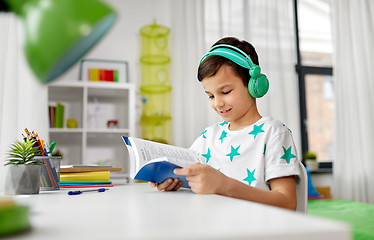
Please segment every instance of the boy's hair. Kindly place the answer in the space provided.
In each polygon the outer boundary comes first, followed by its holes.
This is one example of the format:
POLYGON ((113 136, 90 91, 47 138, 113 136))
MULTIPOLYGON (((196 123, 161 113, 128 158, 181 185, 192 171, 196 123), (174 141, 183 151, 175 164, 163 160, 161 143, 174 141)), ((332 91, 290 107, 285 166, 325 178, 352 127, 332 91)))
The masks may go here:
MULTIPOLYGON (((239 65, 224 57, 215 55, 211 55, 204 59, 199 66, 197 76, 200 83, 204 78, 214 76, 222 65, 226 65, 232 67, 237 76, 241 78, 245 86, 248 86, 249 78, 250 80, 249 70, 240 66, 239 65)), ((232 37, 226 37, 217 41, 212 47, 221 44, 226 44, 231 45, 240 49, 246 53, 251 59, 254 64, 259 65, 258 55, 257 54, 254 47, 249 43, 245 41, 240 41, 239 39, 232 37)))

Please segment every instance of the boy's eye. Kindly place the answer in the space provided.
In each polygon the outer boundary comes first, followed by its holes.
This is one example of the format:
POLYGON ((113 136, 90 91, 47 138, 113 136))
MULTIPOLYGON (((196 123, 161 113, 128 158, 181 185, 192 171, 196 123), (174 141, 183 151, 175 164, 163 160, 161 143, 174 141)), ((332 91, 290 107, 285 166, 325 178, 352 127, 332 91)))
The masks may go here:
POLYGON ((208 96, 208 99, 213 99, 214 98, 213 94, 212 96, 208 96))
POLYGON ((225 94, 225 95, 230 93, 232 90, 228 91, 222 93, 225 94))

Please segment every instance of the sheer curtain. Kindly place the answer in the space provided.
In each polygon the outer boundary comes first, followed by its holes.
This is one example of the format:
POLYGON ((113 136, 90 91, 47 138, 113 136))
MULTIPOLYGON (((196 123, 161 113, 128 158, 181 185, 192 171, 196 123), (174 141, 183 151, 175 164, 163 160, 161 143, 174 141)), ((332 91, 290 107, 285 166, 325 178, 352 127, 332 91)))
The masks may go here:
POLYGON ((172 95, 173 125, 173 144, 178 146, 189 147, 202 131, 206 127, 212 123, 216 122, 216 114, 211 110, 205 93, 201 85, 197 79, 197 71, 199 60, 206 50, 205 42, 204 15, 204 1, 198 0, 171 1, 172 7, 171 46, 172 50, 172 68, 171 76, 173 87, 172 95))
POLYGON ((334 181, 333 189, 334 197, 344 199, 370 203, 374 204, 374 191, 372 190, 374 185, 374 110, 373 106, 374 98, 374 47, 373 43, 374 37, 374 2, 370 0, 359 0, 355 1, 343 0, 333 0, 331 8, 332 13, 334 51, 335 52, 334 67, 336 99, 336 160, 334 163, 334 173, 333 177, 334 181))
MULTIPOLYGON (((196 57, 193 63, 193 70, 195 75, 190 75, 193 79, 189 80, 189 84, 195 84, 197 66, 197 62, 203 53, 207 51, 214 42, 223 37, 228 36, 232 36, 249 41, 254 45, 258 53, 262 72, 268 76, 270 83, 270 88, 267 95, 257 101, 260 113, 264 116, 272 116, 280 120, 290 128, 293 132, 294 139, 300 154, 301 152, 299 113, 298 90, 297 76, 295 70, 296 56, 294 32, 293 11, 292 0, 269 0, 265 1, 259 0, 244 1, 228 0, 205 0, 203 5, 204 9, 203 16, 204 22, 200 23, 204 25, 205 29, 201 32, 196 30, 196 35, 200 41, 204 41, 204 48, 200 55, 190 57, 196 57)), ((195 119, 204 119, 204 125, 200 121, 199 126, 211 124, 220 120, 212 110, 206 108, 207 99, 199 100, 194 99, 194 101, 203 101, 198 105, 194 104, 196 108, 191 113, 195 119), (198 114, 194 113, 199 110, 198 114)), ((182 48, 185 53, 195 49, 189 42, 184 43, 182 48)), ((186 31, 186 38, 193 37, 186 31)), ((186 84, 184 92, 191 88, 186 84)), ((187 68, 189 62, 185 62, 187 68)), ((191 102, 186 102, 187 106, 191 102)), ((187 20, 186 24, 191 23, 187 20)), ((180 98, 183 96, 175 96, 180 98)), ((189 131, 188 127, 185 131, 189 131)))
POLYGON ((22 34, 21 23, 13 14, 7 13, 0 13, 0 30, 1 34, 0 39, 0 192, 3 191, 6 169, 3 165, 7 150, 9 145, 16 140, 22 140, 22 134, 27 127, 30 131, 34 130, 38 132, 40 137, 48 141, 48 110, 45 104, 47 101, 47 94, 46 87, 39 84, 30 71, 25 61, 21 44, 22 34))
POLYGON ((301 156, 301 139, 300 135, 298 85, 297 76, 295 71, 296 57, 293 10, 293 0, 252 0, 250 1, 244 1, 244 13, 245 33, 244 38, 249 40, 255 47, 260 59, 260 65, 264 74, 266 74, 270 83, 270 88, 265 98, 257 100, 260 112, 264 116, 271 116, 283 122, 293 133, 294 141, 301 156))

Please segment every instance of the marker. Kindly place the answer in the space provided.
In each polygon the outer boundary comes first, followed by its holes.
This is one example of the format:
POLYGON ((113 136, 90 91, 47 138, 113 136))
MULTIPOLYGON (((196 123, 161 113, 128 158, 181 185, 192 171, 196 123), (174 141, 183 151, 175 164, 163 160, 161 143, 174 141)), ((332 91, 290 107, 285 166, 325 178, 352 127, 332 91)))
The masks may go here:
POLYGON ((49 150, 52 155, 52 153, 55 147, 56 143, 57 142, 52 142, 49 147, 49 150))
POLYGON ((100 188, 99 189, 85 190, 79 191, 81 190, 75 191, 70 191, 69 190, 68 195, 78 195, 83 193, 84 192, 105 192, 105 191, 110 189, 100 188))

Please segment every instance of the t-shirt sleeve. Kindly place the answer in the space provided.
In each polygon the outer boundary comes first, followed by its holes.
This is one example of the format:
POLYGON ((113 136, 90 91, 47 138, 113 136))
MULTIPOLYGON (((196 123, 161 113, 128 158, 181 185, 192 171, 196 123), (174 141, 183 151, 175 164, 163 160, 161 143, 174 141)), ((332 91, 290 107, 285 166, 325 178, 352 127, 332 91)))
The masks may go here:
MULTIPOLYGON (((201 137, 199 136, 193 143, 189 148, 190 149, 196 152, 200 155, 200 154, 202 150, 202 146, 201 137)), ((201 164, 205 163, 201 160, 203 159, 199 159, 201 164)))
POLYGON ((189 148, 190 149, 195 151, 198 152, 199 148, 199 143, 198 142, 199 138, 195 139, 195 140, 189 148))
POLYGON ((288 130, 279 134, 272 139, 270 139, 266 147, 265 158, 265 182, 275 178, 295 175, 298 176, 300 175, 299 163, 298 161, 296 148, 291 134, 288 130))

